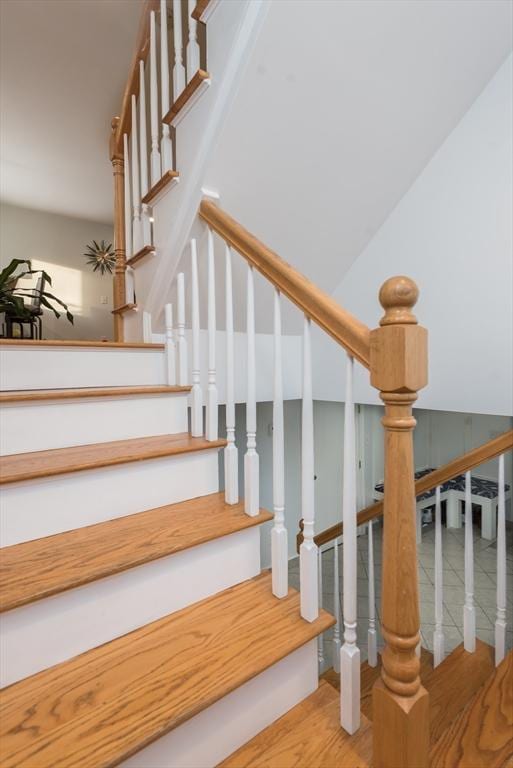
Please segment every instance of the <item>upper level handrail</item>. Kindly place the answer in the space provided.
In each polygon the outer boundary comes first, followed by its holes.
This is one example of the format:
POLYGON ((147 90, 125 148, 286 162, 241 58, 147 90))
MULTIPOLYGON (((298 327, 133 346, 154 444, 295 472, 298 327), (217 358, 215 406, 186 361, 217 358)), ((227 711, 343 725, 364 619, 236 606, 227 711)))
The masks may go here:
POLYGON ((110 150, 111 158, 116 152, 122 156, 123 148, 123 134, 130 134, 131 126, 131 95, 139 96, 139 64, 141 60, 146 61, 149 52, 150 36, 150 17, 151 11, 157 12, 160 6, 159 0, 144 0, 142 7, 137 40, 128 78, 125 87, 119 119, 115 118, 112 125, 113 131, 111 139, 110 150))
MULTIPOLYGON (((477 447, 418 479, 415 483, 415 492, 417 496, 429 491, 463 473, 469 471, 485 462, 497 457, 509 450, 513 449, 513 430, 510 430, 477 447)), ((361 525, 370 520, 380 517, 383 513, 383 501, 379 501, 361 510, 357 516, 357 524, 361 525)), ((327 543, 343 534, 343 523, 338 523, 315 536, 315 543, 319 546, 327 543)), ((300 523, 300 531, 297 535, 297 548, 302 542, 301 520, 300 523)))
POLYGON ((202 200, 200 207, 200 217, 229 244, 301 310, 369 370, 370 366, 370 331, 367 326, 341 307, 336 300, 323 291, 261 242, 225 212, 209 200, 202 200))

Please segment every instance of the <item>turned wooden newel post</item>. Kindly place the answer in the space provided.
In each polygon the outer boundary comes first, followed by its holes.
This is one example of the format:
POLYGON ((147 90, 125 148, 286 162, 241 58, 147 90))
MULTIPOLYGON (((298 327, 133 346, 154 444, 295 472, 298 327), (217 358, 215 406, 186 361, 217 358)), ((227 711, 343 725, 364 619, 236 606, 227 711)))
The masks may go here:
POLYGON ((394 277, 384 282, 378 298, 385 311, 378 329, 371 331, 370 348, 371 382, 379 391, 385 406, 385 414, 382 421, 385 431, 384 525, 382 588, 382 632, 386 644, 382 656, 382 673, 373 690, 373 722, 374 748, 373 763, 376 768, 424 768, 428 766, 429 737, 429 709, 428 694, 420 682, 420 662, 415 651, 420 638, 420 628, 416 540, 413 443, 413 432, 416 422, 412 414, 412 406, 417 397, 417 391, 427 385, 427 330, 419 326, 411 310, 419 296, 417 286, 410 278, 394 277))
MULTIPOLYGON (((113 285, 113 308, 122 307, 126 302, 126 288, 125 283, 126 263, 125 240, 125 216, 124 211, 125 207, 124 194, 124 163, 123 150, 120 146, 117 134, 120 117, 114 117, 111 124, 112 130, 110 145, 110 157, 113 168, 114 184, 114 246, 116 260, 113 285)), ((123 328, 123 315, 114 313, 114 340, 120 342, 124 341, 123 328)))

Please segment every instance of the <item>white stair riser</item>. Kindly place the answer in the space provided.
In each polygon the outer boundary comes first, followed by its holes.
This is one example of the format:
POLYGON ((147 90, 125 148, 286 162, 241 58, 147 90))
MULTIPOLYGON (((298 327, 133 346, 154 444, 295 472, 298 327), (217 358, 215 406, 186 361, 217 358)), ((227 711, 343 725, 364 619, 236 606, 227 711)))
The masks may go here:
POLYGON ((74 348, 59 347, 25 348, 10 347, 0 349, 0 390, 46 389, 105 386, 161 385, 167 383, 165 376, 165 352, 159 349, 101 348, 78 347, 74 348))
POLYGON ((109 641, 257 575, 260 571, 260 529, 256 526, 184 551, 10 611, 2 615, 0 637, 1 686, 3 687, 109 641))
POLYGON ((30 402, 7 404, 0 407, 0 455, 4 455, 150 436, 188 432, 187 404, 188 394, 143 395, 142 396, 30 402))
POLYGON ((0 508, 0 540, 2 547, 47 536, 158 507, 217 492, 218 488, 218 449, 214 449, 182 455, 134 462, 111 467, 83 471, 2 486, 2 501, 0 508))
POLYGON ((213 767, 316 690, 318 683, 317 656, 317 640, 312 640, 263 672, 121 764, 122 768, 208 768, 213 767))

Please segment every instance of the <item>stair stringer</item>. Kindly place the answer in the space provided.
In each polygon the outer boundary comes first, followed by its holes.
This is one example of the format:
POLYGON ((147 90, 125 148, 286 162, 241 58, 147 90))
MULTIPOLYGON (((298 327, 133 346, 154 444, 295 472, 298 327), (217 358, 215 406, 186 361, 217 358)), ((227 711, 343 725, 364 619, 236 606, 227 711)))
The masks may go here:
MULTIPOLYGON (((246 2, 221 2, 209 20, 207 27, 208 49, 208 68, 212 81, 210 86, 176 128, 176 166, 180 174, 180 182, 171 187, 153 207, 155 256, 141 263, 135 271, 137 305, 152 315, 153 327, 157 328, 180 258, 190 236, 202 196, 202 188, 207 181, 205 173, 230 106, 242 81, 247 64, 268 10, 268 4, 262 0, 246 0, 246 2)), ((143 339, 143 313, 139 311, 125 316, 124 328, 126 341, 143 339)))

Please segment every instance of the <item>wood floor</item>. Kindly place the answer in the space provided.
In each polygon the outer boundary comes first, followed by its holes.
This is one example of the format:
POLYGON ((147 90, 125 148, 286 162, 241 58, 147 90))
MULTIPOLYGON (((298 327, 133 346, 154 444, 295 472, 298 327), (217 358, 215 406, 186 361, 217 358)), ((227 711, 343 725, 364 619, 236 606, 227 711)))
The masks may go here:
POLYGON ((0 764, 5 768, 106 768, 115 765, 193 716, 286 656, 334 624, 334 618, 324 612, 312 624, 300 618, 299 593, 290 589, 287 597, 279 600, 272 596, 270 574, 243 583, 9 687, 0 692, 0 764))

